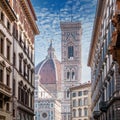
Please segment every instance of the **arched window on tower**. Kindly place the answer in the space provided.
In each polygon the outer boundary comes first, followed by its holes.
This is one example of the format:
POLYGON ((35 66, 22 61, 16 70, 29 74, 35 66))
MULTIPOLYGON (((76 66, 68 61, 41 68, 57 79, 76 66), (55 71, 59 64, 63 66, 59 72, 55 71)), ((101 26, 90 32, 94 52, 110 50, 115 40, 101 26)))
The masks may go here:
POLYGON ((75 73, 76 72, 72 71, 72 79, 75 79, 75 73))
POLYGON ((67 79, 71 78, 70 77, 70 72, 68 70, 67 75, 67 79))
POLYGON ((70 58, 74 57, 74 47, 72 46, 68 46, 68 58, 70 58))

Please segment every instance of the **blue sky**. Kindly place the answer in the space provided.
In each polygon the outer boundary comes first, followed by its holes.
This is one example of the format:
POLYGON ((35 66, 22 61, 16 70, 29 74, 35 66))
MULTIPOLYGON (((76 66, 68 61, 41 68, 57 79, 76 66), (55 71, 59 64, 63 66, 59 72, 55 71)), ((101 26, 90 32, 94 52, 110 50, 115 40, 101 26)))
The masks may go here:
POLYGON ((85 82, 90 81, 90 69, 87 65, 88 56, 91 39, 92 32, 94 20, 96 9, 97 0, 31 0, 32 3, 36 13, 38 21, 37 20, 37 24, 38 26, 40 31, 40 35, 36 36, 35 41, 35 66, 45 58, 47 54, 47 50, 49 46, 51 39, 53 40, 53 47, 55 48, 55 52, 58 59, 61 61, 61 38, 60 21, 72 21, 80 21, 82 24, 82 82, 85 82))

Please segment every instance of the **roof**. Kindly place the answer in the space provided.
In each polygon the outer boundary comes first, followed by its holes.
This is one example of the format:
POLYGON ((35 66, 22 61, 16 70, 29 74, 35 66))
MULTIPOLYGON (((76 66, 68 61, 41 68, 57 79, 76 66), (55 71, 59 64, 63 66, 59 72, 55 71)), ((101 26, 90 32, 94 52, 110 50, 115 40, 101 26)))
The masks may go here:
POLYGON ((87 82, 89 83, 84 83, 77 86, 74 86, 69 89, 71 90, 76 90, 81 88, 90 87, 91 86, 91 82, 87 82))
POLYGON ((46 58, 36 66, 35 70, 35 74, 38 74, 40 77, 40 83, 43 84, 56 84, 60 82, 61 80, 61 64, 59 60, 58 61, 55 55, 54 56, 54 51, 55 51, 53 47, 52 46, 52 41, 48 49, 48 54, 46 58))

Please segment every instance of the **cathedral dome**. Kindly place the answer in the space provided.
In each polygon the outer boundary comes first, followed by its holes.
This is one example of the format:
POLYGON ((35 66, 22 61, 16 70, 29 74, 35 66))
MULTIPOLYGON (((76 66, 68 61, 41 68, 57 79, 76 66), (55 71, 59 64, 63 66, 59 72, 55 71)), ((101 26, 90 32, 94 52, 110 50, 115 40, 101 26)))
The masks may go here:
POLYGON ((52 48, 52 43, 51 43, 48 49, 48 54, 46 58, 36 66, 35 70, 35 74, 41 75, 40 76, 40 83, 43 84, 56 84, 60 83, 61 79, 61 64, 59 60, 58 61, 55 55, 54 56, 54 51, 55 51, 53 47, 52 48))

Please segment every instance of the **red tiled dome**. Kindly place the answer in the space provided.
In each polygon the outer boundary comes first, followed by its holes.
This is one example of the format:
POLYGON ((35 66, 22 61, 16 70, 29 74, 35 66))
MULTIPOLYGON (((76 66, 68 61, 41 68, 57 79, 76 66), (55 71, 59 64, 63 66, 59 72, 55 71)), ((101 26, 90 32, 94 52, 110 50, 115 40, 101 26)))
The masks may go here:
POLYGON ((43 84, 56 84, 60 83, 61 79, 61 65, 60 61, 57 60, 54 54, 54 48, 52 48, 52 44, 50 44, 50 47, 48 49, 48 55, 45 60, 44 60, 37 65, 35 69, 35 73, 40 75, 40 83, 43 84))
POLYGON ((59 69, 60 71, 60 66, 61 66, 59 61, 57 60, 51 59, 47 59, 43 61, 42 64, 40 64, 39 68, 38 73, 40 76, 40 83, 43 84, 56 84, 56 81, 60 79, 60 73, 59 69))

